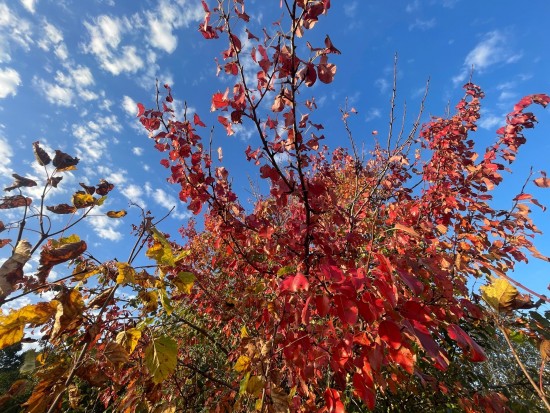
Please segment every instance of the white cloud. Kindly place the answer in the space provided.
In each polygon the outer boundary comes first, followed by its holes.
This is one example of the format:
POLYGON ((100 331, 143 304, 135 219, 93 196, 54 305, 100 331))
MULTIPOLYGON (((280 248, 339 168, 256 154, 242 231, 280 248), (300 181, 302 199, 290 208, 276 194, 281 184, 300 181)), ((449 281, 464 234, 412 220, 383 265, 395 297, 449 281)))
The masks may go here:
POLYGON ((418 29, 424 31, 428 30, 434 27, 436 23, 435 17, 429 20, 424 20, 417 18, 414 23, 410 24, 409 27, 409 31, 411 31, 415 29, 418 29))
POLYGON ((411 3, 407 4, 406 9, 405 9, 407 13, 411 13, 415 11, 420 8, 420 4, 419 0, 415 0, 411 3))
POLYGON ((388 89, 390 85, 389 86, 389 82, 385 79, 383 78, 379 78, 375 80, 374 85, 379 89, 381 93, 385 93, 388 89))
MULTIPOLYGON (((109 141, 108 136, 104 136, 110 132, 120 132, 121 128, 115 115, 109 115, 107 116, 101 116, 85 123, 73 125, 73 134, 78 140, 76 147, 78 156, 87 162, 96 162, 107 156, 106 152, 109 141)), ((108 176, 107 181, 118 184, 108 176)))
POLYGON ((66 107, 71 106, 73 102, 74 96, 73 90, 69 87, 64 87, 60 85, 51 83, 44 80, 35 78, 33 80, 34 84, 38 87, 45 96, 48 101, 53 104, 66 107))
POLYGON ((373 108, 369 110, 365 118, 365 122, 366 120, 367 122, 381 117, 381 112, 380 110, 376 108, 373 108))
POLYGON ((135 117, 137 113, 137 104, 133 99, 128 96, 125 95, 123 98, 122 103, 123 108, 126 113, 131 116, 135 117))
POLYGON ((347 17, 351 18, 355 18, 356 16, 357 9, 358 5, 358 2, 357 1, 353 1, 351 2, 347 2, 344 6, 344 13, 347 17))
POLYGON ((463 81, 467 78, 468 74, 473 67, 476 72, 482 72, 486 70, 490 67, 497 64, 507 64, 515 62, 521 58, 521 53, 513 51, 510 45, 509 39, 505 34, 497 30, 488 33, 484 36, 483 40, 476 45, 468 54, 465 59, 462 70, 457 76, 453 77, 453 82, 456 84, 463 81))
POLYGON ((19 73, 15 69, 11 68, 7 68, 5 69, 0 69, 0 99, 6 98, 9 95, 16 96, 18 86, 21 84, 21 79, 19 73))
POLYGON ((163 207, 168 210, 174 209, 171 214, 171 217, 178 219, 186 219, 190 217, 191 213, 187 211, 182 213, 178 211, 177 206, 181 205, 181 201, 177 200, 172 196, 165 191, 159 188, 153 190, 149 187, 148 189, 154 201, 159 205, 163 207))
MULTIPOLYGON (((123 238, 123 234, 114 229, 121 225, 121 221, 114 219, 109 218, 104 215, 90 215, 86 221, 91 226, 98 237, 112 241, 118 241, 123 238)), ((96 214, 101 214, 105 212, 101 209, 96 211, 96 214)))
POLYGON ((146 204, 143 199, 144 194, 142 189, 140 186, 133 184, 122 187, 121 193, 130 201, 138 205, 143 208, 145 208, 146 204))
POLYGON ((11 50, 13 45, 18 46, 26 51, 30 51, 30 45, 33 44, 32 35, 32 29, 33 25, 27 20, 13 13, 7 5, 3 3, 0 3, 0 62, 7 62, 11 61, 11 50))
POLYGON ((149 19, 150 33, 151 36, 149 40, 152 46, 161 49, 170 54, 174 52, 177 46, 178 40, 176 36, 172 32, 172 28, 171 24, 165 21, 160 21, 154 18, 149 19))
POLYGON ((95 83, 92 73, 88 67, 80 65, 76 67, 72 67, 66 64, 67 72, 57 71, 55 77, 55 83, 49 82, 43 79, 34 78, 34 83, 41 91, 45 96, 49 102, 61 106, 67 107, 73 105, 77 96, 86 101, 95 100, 100 96, 95 92, 85 88, 95 83))
POLYGON ((492 114, 488 114, 486 115, 482 115, 478 123, 481 128, 491 130, 503 125, 504 124, 503 119, 503 117, 499 117, 492 114))
POLYGON ((115 76, 125 72, 128 73, 134 73, 141 69, 144 65, 143 59, 138 55, 136 47, 127 45, 121 46, 122 37, 123 33, 131 30, 138 23, 127 18, 119 18, 102 15, 97 18, 93 23, 85 22, 84 25, 87 29, 90 36, 90 40, 88 44, 83 47, 85 51, 94 55, 99 62, 101 67, 115 76))
POLYGON ((0 163, 0 176, 5 177, 9 176, 14 172, 9 166, 11 163, 11 158, 13 155, 13 151, 8 141, 4 137, 0 136, 0 158, 3 160, 0 163))
POLYGON ((136 156, 140 156, 142 155, 144 151, 143 148, 139 147, 134 147, 133 149, 132 147, 132 151, 136 156))
POLYGON ((20 0, 22 4, 29 12, 34 14, 35 12, 36 2, 37 4, 38 0, 20 0))

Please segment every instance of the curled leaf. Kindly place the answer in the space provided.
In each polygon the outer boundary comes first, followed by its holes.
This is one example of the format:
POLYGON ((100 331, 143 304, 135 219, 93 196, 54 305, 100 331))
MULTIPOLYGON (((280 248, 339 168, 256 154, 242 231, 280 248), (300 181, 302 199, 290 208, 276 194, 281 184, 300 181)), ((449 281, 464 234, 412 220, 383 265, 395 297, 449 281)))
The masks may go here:
POLYGON ((104 196, 114 189, 114 185, 105 180, 101 179, 99 184, 96 187, 96 193, 101 196, 104 196))
POLYGON ((82 191, 77 191, 73 196, 71 201, 76 208, 84 208, 94 206, 96 203, 94 197, 91 195, 82 191))
POLYGON ((500 312, 510 311, 514 309, 514 302, 519 293, 517 289, 509 282, 505 279, 500 278, 496 279, 493 279, 489 285, 480 287, 483 299, 496 310, 500 312))
POLYGON ((50 206, 46 206, 46 209, 54 213, 59 214, 71 214, 77 212, 77 207, 66 204, 60 204, 58 205, 50 206))
POLYGON ((548 188, 550 187, 550 179, 548 178, 547 177, 545 172, 544 171, 540 171, 542 176, 538 178, 533 181, 537 187, 548 188))
POLYGON ((122 210, 118 211, 109 211, 105 214, 110 218, 121 218, 127 215, 127 213, 125 210, 122 210))
POLYGON ((39 165, 44 166, 48 165, 51 161, 51 159, 47 152, 43 149, 40 146, 38 141, 37 141, 33 143, 33 150, 36 160, 39 165))
POLYGON ((33 180, 19 175, 15 173, 11 175, 14 179, 14 181, 12 185, 3 189, 6 191, 11 191, 11 190, 23 187, 33 187, 37 185, 36 181, 33 180))
POLYGON ((56 150, 53 162, 54 167, 59 171, 67 171, 76 169, 76 165, 79 163, 79 158, 71 156, 59 150, 56 150))

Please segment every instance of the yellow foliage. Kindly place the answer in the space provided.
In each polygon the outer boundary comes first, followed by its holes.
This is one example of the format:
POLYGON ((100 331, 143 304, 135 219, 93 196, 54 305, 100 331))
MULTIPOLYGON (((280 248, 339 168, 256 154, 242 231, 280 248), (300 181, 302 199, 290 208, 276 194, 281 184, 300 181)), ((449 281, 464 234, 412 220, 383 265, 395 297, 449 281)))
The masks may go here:
POLYGON ((133 267, 131 267, 128 263, 120 262, 118 264, 117 262, 118 272, 117 278, 116 280, 117 284, 120 284, 135 283, 135 275, 136 273, 133 267))
POLYGON ((12 312, 5 316, 0 316, 0 350, 18 342, 23 338, 24 329, 27 324, 38 325, 44 324, 50 320, 56 312, 58 302, 54 300, 50 302, 43 302, 32 305, 28 305, 12 312))
POLYGON ((505 311, 509 311, 513 309, 514 300, 515 300, 518 294, 518 290, 505 279, 501 278, 494 279, 494 277, 489 285, 480 287, 483 299, 496 310, 500 312, 505 311))
POLYGON ((119 344, 124 347, 128 354, 132 353, 137 345, 141 337, 142 333, 139 329, 132 328, 119 333, 118 333, 115 341, 119 344))
POLYGON ((247 371, 250 367, 251 363, 251 359, 247 356, 243 355, 241 355, 238 359, 234 367, 234 371, 240 372, 247 371))

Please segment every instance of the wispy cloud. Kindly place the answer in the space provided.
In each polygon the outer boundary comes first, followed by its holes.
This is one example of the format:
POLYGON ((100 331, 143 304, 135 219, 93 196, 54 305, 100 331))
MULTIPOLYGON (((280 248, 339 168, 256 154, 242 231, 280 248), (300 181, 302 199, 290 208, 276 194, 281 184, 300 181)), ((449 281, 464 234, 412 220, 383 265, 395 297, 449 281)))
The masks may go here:
POLYGON ((521 57, 521 53, 513 50, 510 46, 509 37, 500 31, 496 30, 484 35, 483 40, 478 43, 467 55, 464 62, 462 71, 452 79, 455 85, 465 80, 472 68, 476 71, 481 73, 490 67, 499 64, 508 64, 518 61, 521 57))
POLYGON ((436 25, 436 21, 435 18, 429 19, 430 20, 425 20, 417 18, 414 22, 409 25, 409 31, 411 31, 417 29, 424 31, 428 30, 432 28, 436 25))
POLYGON ((30 47, 33 43, 32 36, 32 23, 26 19, 22 18, 16 14, 4 3, 0 3, 0 63, 10 62, 11 60, 12 47, 15 46, 21 47, 24 51, 29 51, 30 47))

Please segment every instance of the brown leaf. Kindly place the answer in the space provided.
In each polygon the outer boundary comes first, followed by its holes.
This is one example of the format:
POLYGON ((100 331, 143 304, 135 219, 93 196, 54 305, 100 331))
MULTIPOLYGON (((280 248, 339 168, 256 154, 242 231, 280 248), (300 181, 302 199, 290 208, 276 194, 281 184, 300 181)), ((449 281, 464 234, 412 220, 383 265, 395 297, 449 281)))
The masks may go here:
POLYGON ((109 211, 105 214, 110 218, 121 218, 127 215, 127 213, 125 210, 122 210, 118 211, 109 211))
POLYGON ((4 262, 0 268, 0 303, 12 292, 14 291, 15 285, 18 282, 23 278, 23 268, 30 258, 32 246, 27 240, 20 240, 18 243, 12 255, 4 262))
POLYGON ((2 232, 6 229, 5 225, 1 220, 0 222, 0 232, 2 232))
POLYGON ((91 195, 93 195, 95 192, 95 187, 93 186, 89 186, 83 183, 79 183, 79 184, 85 191, 87 193, 91 195))
POLYGON ((96 193, 99 195, 104 196, 108 194, 114 187, 114 185, 105 180, 102 179, 98 185, 96 187, 96 193))
POLYGON ((11 239, 0 239, 0 248, 2 248, 7 245, 11 242, 11 239))
POLYGON ((538 178, 533 181, 538 187, 546 188, 550 187, 550 179, 548 179, 545 172, 543 171, 541 171, 541 173, 542 177, 538 178))
POLYGON ((21 195, 14 195, 16 196, 3 197, 0 202, 0 209, 8 209, 27 206, 31 206, 32 200, 33 199, 25 197, 21 195))
POLYGON ((115 342, 110 342, 105 346, 104 355, 109 361, 116 366, 120 364, 127 363, 129 359, 128 354, 122 345, 115 342))
POLYGON ((33 149, 36 160, 37 161, 39 165, 44 166, 48 165, 51 161, 50 157, 45 150, 40 147, 38 141, 37 141, 33 143, 33 149))
POLYGON ((54 213, 59 214, 71 214, 77 212, 77 207, 66 204, 60 204, 58 205, 50 206, 46 206, 46 209, 54 213))
POLYGON ((64 332, 77 328, 80 324, 82 318, 82 314, 85 306, 81 294, 76 290, 72 290, 64 289, 57 298, 58 302, 54 326, 51 333, 51 337, 55 338, 64 332))
POLYGON ((79 241, 75 242, 70 242, 53 249, 50 245, 45 246, 41 252, 40 257, 40 267, 39 265, 37 276, 41 282, 44 282, 49 273, 54 266, 59 264, 76 258, 82 254, 87 248, 85 241, 79 241))
MULTIPOLYGON (((114 287, 112 287, 106 290, 105 290, 91 300, 90 300, 88 304, 89 308, 94 308, 94 309, 103 307, 109 298, 114 287)), ((109 301, 112 302, 113 298, 112 296, 109 301)))
POLYGON ((4 189, 6 191, 11 191, 11 190, 23 187, 33 187, 37 185, 36 181, 33 180, 25 177, 23 177, 15 173, 11 175, 14 179, 14 183, 10 186, 4 189))
POLYGON ((66 153, 56 149, 53 161, 54 168, 55 166, 58 171, 63 171, 74 170, 79 161, 79 158, 75 157, 74 158, 66 153))
POLYGON ((62 176, 55 176, 57 177, 52 177, 48 179, 48 184, 55 188, 57 188, 57 187, 59 183, 63 178, 62 176))

